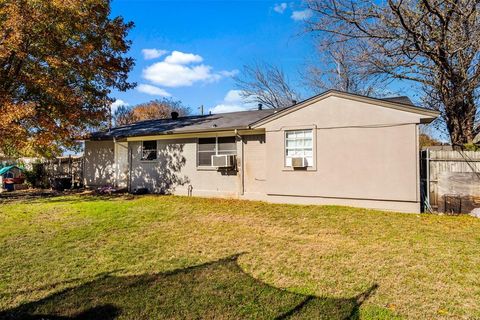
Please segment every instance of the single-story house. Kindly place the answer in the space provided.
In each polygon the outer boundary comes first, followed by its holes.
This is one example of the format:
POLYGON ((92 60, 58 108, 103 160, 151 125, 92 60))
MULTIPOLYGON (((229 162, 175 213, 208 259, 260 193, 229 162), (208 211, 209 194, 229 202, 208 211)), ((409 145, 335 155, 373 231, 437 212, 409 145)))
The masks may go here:
POLYGON ((278 203, 343 205, 409 212, 420 212, 419 124, 431 122, 438 116, 438 112, 414 106, 407 97, 379 99, 332 90, 286 108, 248 111, 198 116, 176 117, 144 121, 92 134, 85 143, 84 184, 89 188, 110 185, 131 190, 145 188, 154 193, 168 193, 180 195, 227 197, 268 201, 278 203))

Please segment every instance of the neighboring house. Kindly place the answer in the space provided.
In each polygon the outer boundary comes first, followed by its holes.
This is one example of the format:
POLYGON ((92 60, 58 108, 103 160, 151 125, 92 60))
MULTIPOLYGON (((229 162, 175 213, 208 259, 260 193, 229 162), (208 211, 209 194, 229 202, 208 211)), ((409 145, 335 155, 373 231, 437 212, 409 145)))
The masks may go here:
POLYGON ((33 164, 38 162, 42 160, 41 158, 31 157, 10 157, 6 156, 1 153, 0 154, 0 167, 15 164, 21 165, 25 170, 32 170, 33 168, 33 164))
POLYGON ((112 185, 129 189, 148 188, 150 192, 184 195, 229 197, 283 203, 308 204, 332 204, 411 212, 420 212, 419 163, 419 124, 431 122, 438 116, 438 112, 416 107, 406 98, 376 99, 332 90, 287 108, 250 111, 144 121, 93 134, 85 144, 84 180, 86 186, 93 187, 112 185))
POLYGON ((5 183, 11 182, 12 186, 16 184, 23 184, 24 180, 24 176, 23 171, 20 167, 13 165, 9 166, 8 166, 0 168, 0 189, 5 187, 5 183))

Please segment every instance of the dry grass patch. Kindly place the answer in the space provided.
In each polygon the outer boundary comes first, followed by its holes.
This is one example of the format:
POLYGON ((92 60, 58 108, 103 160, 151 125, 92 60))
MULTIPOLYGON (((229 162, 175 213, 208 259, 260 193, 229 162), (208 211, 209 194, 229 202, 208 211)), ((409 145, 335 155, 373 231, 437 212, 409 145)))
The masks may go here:
MULTIPOLYGON (((112 272, 117 277, 142 277, 146 275, 161 275, 162 279, 166 273, 238 255, 239 270, 256 280, 251 282, 242 275, 231 279, 196 283, 194 288, 179 278, 164 280, 170 283, 181 281, 160 300, 168 305, 168 317, 181 318, 186 315, 171 305, 169 299, 182 299, 183 290, 205 291, 218 296, 217 308, 208 311, 218 318, 269 318, 272 313, 278 316, 300 304, 305 297, 315 297, 300 308, 307 318, 322 312, 331 318, 348 316, 363 319, 388 319, 396 316, 413 319, 458 318, 470 319, 480 317, 480 221, 469 217, 447 217, 428 215, 410 215, 341 207, 278 205, 254 202, 163 196, 150 196, 107 199, 74 196, 22 202, 0 207, 0 310, 11 310, 28 302, 42 302, 33 309, 44 314, 50 310, 64 316, 85 312, 78 305, 70 309, 47 309, 50 304, 41 299, 67 288, 77 288, 98 278, 98 274, 112 272), (267 289, 271 313, 261 313, 264 306, 254 295, 232 296, 228 285, 238 287, 241 292, 253 292, 260 298, 267 289), (291 303, 286 305, 281 302, 284 292, 292 295, 291 303), (363 300, 365 293, 377 285, 363 300), (224 299, 232 302, 225 307, 224 299)), ((105 300, 106 304, 116 306, 119 318, 131 318, 135 309, 123 291, 114 291, 115 301, 105 300)), ((153 296, 140 299, 143 305, 159 304, 157 286, 150 286, 153 296)), ((199 304, 186 307, 192 317, 202 310, 204 297, 198 296, 199 304)), ((69 301, 71 293, 54 298, 69 301)), ((301 317, 294 312, 287 317, 301 317)), ((88 286, 84 290, 94 290, 88 286)))

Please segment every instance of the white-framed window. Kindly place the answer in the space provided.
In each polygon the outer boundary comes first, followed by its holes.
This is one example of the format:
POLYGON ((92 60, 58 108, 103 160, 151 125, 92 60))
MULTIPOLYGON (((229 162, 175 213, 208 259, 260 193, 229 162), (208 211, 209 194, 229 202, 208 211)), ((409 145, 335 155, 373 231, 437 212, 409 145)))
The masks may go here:
POLYGON ((197 163, 198 167, 212 167, 212 161, 211 159, 213 155, 237 155, 236 144, 236 137, 213 137, 211 138, 199 138, 197 148, 197 163))
POLYGON ((312 128, 307 130, 290 130, 285 132, 285 167, 291 167, 293 157, 305 157, 310 168, 314 165, 313 150, 313 132, 312 128))
POLYGON ((141 160, 144 161, 149 161, 156 160, 157 158, 157 141, 143 141, 142 143, 141 160))

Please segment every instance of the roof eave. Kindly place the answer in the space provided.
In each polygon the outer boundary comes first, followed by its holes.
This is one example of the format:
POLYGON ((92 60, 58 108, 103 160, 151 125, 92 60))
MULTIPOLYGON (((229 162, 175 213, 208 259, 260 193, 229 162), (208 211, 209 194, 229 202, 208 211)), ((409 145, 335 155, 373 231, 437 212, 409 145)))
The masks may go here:
POLYGON ((432 122, 437 119, 440 114, 439 112, 438 115, 431 117, 424 117, 420 119, 420 123, 423 124, 428 124, 432 122))
POLYGON ((250 124, 253 129, 257 128, 269 122, 295 111, 327 98, 333 96, 370 103, 385 107, 418 114, 426 118, 422 117, 422 121, 432 121, 437 118, 440 114, 438 111, 430 110, 407 104, 397 102, 393 102, 375 98, 340 91, 332 89, 303 101, 292 107, 273 114, 265 118, 250 124))
POLYGON ((213 128, 198 129, 196 130, 184 130, 180 131, 172 130, 166 131, 159 133, 147 134, 131 135, 127 137, 136 137, 150 135, 162 135, 185 134, 199 133, 212 132, 219 132, 237 130, 245 130, 250 128, 246 126, 237 127, 239 126, 235 127, 213 128))
POLYGON ((205 133, 212 132, 210 133, 220 132, 240 130, 254 130, 250 125, 248 126, 240 126, 220 128, 209 128, 194 130, 186 130, 178 131, 172 130, 156 133, 132 134, 134 135, 123 135, 115 137, 104 137, 85 139, 88 141, 106 141, 132 138, 136 138, 144 136, 160 136, 177 135, 186 134, 205 133))

